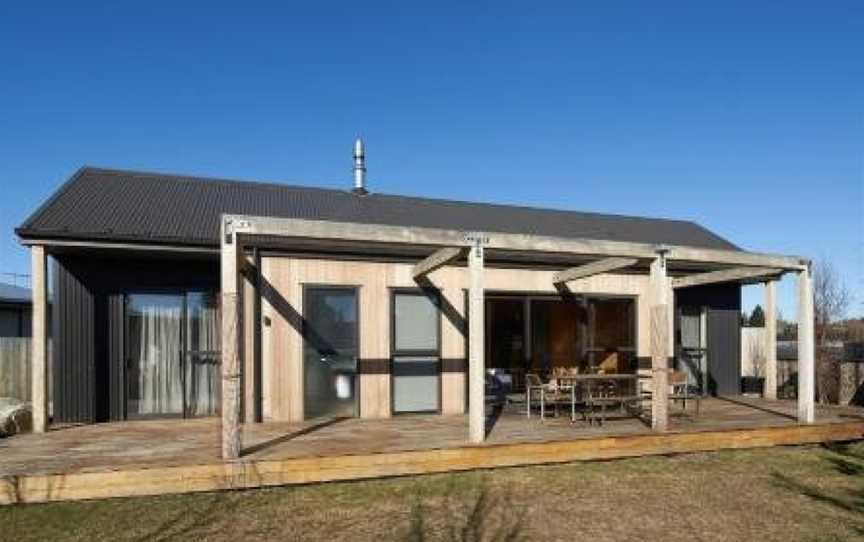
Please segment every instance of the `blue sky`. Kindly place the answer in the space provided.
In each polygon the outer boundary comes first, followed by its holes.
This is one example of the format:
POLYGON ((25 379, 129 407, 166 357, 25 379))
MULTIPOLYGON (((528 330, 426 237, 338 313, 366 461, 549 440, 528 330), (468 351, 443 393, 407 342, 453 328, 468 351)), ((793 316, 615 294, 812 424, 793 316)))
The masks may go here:
MULTIPOLYGON (((70 174, 83 164, 343 187, 349 187, 351 140, 360 132, 367 141, 370 188, 375 191, 696 220, 747 249, 824 257, 835 263, 856 298, 852 313, 864 314, 862 217, 864 157, 864 2, 680 2, 524 3, 317 3, 316 7, 237 3, 83 3, 0 5, 0 272, 28 272, 28 258, 11 231, 70 174)), ((790 279, 780 290, 783 314, 795 315, 790 279)), ((751 306, 762 294, 748 288, 744 303, 751 306)))

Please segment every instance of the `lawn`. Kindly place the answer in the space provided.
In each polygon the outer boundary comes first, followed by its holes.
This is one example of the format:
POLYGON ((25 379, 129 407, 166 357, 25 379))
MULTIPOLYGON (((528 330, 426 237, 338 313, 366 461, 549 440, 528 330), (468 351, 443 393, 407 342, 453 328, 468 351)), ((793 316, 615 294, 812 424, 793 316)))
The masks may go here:
POLYGON ((864 442, 845 446, 777 448, 508 469, 481 472, 207 494, 0 507, 0 540, 60 540, 454 540, 727 541, 864 540, 864 442))

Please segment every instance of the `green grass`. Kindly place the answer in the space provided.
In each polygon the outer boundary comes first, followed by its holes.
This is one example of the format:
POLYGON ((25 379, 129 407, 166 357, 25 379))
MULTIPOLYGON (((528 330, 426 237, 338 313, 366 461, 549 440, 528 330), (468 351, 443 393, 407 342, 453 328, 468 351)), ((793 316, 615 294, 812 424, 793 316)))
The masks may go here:
POLYGON ((845 446, 777 448, 508 469, 481 472, 207 494, 0 507, 0 540, 416 540, 579 540, 602 541, 648 540, 717 541, 742 540, 864 540, 864 442, 845 446))

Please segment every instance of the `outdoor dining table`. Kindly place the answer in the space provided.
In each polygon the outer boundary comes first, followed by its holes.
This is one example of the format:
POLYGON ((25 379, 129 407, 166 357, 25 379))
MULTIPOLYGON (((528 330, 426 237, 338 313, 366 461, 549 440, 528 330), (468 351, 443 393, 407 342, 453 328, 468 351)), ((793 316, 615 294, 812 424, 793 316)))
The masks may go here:
MULTIPOLYGON (((636 374, 579 374, 577 375, 571 375, 555 377, 556 385, 561 388, 570 390, 571 410, 571 423, 575 422, 576 407, 577 399, 576 391, 577 387, 583 386, 585 390, 585 396, 590 400, 592 387, 598 383, 609 382, 619 383, 622 382, 632 382, 634 387, 634 396, 638 397, 638 386, 639 376, 636 374)), ((611 399, 625 400, 624 396, 619 396, 611 399)))

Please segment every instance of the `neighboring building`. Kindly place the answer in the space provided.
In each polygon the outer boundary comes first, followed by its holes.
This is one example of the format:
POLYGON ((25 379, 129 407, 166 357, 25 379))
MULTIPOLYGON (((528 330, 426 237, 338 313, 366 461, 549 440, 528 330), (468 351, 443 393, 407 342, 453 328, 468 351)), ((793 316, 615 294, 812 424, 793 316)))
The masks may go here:
MULTIPOLYGON (((681 365, 712 394, 737 394, 740 386, 740 286, 759 272, 772 275, 801 268, 801 259, 749 253, 693 222, 406 197, 368 192, 361 176, 353 191, 90 168, 80 169, 16 230, 24 244, 43 246, 53 260, 54 322, 54 418, 59 421, 91 422, 147 416, 205 416, 218 412, 222 387, 220 371, 220 283, 220 256, 226 243, 243 233, 219 232, 232 224, 254 229, 268 220, 224 218, 227 214, 271 218, 283 228, 280 233, 243 236, 238 329, 241 344, 244 419, 298 421, 319 416, 385 417, 405 412, 466 412, 469 284, 464 262, 429 273, 415 266, 448 240, 465 244, 464 232, 484 232, 491 240, 485 253, 485 366, 522 378, 526 371, 547 372, 562 365, 622 372, 651 371, 653 291, 672 291, 676 277, 706 276, 735 266, 775 265, 710 283, 677 289, 669 308, 669 352, 696 351, 699 363, 681 365), (635 257, 599 260, 605 270, 569 283, 556 273, 620 251, 635 257)), ((448 259, 466 257, 459 248, 448 259)))
POLYGON ((0 337, 30 337, 32 317, 31 312, 31 294, 30 289, 8 284, 0 283, 0 337))

